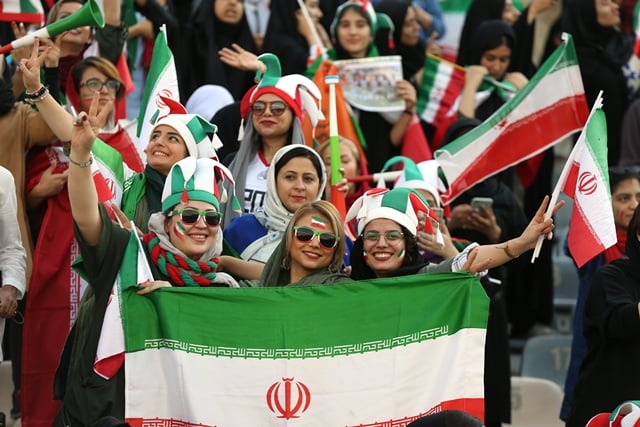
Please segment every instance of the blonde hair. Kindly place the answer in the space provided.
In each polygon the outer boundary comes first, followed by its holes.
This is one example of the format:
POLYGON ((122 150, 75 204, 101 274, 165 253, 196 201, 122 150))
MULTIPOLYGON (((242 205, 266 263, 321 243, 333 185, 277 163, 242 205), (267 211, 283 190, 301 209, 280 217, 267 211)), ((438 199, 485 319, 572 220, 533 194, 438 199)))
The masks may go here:
POLYGON ((290 256, 290 249, 293 238, 293 229, 299 219, 303 216, 310 213, 316 213, 328 219, 338 239, 330 265, 328 267, 329 271, 335 273, 341 270, 343 263, 343 258, 346 248, 346 235, 344 230, 342 218, 336 208, 328 201, 321 200, 312 202, 305 204, 298 209, 290 220, 285 233, 285 245, 287 249, 283 256, 286 257, 290 256))
MULTIPOLYGON (((346 137, 339 136, 339 141, 340 145, 345 145, 349 150, 355 159, 357 165, 361 172, 362 167, 361 162, 360 153, 357 147, 354 142, 349 139, 345 138, 346 137)), ((330 140, 326 140, 326 141, 316 148, 316 150, 322 158, 324 152, 329 148, 330 144, 330 140)))

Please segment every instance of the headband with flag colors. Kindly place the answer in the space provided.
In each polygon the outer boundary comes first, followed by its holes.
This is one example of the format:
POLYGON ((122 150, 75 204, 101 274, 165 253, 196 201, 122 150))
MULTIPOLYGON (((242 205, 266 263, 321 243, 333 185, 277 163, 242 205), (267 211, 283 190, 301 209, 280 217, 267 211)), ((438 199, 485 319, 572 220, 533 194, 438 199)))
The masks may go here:
MULTIPOLYGON (((368 223, 376 219, 389 219, 394 221, 404 227, 411 232, 414 237, 417 233, 419 222, 417 214, 423 212, 430 217, 437 218, 431 212, 425 199, 418 193, 414 190, 407 188, 395 188, 390 190, 385 188, 376 188, 368 191, 355 201, 347 213, 345 221, 347 224, 356 219, 357 234, 360 235, 368 223)), ((434 231, 430 221, 426 221, 425 227, 426 231, 433 233, 434 231)))
POLYGON ((374 36, 378 30, 383 29, 389 30, 388 43, 390 48, 395 48, 393 39, 394 25, 389 16, 383 13, 376 13, 373 6, 369 0, 349 0, 342 4, 337 8, 335 16, 330 26, 331 39, 334 44, 336 43, 336 33, 339 21, 345 11, 351 7, 358 7, 365 13, 370 24, 372 37, 374 36))
POLYGON ((404 166, 401 174, 395 184, 393 188, 408 188, 419 189, 427 191, 434 196, 438 208, 443 204, 439 194, 443 192, 448 188, 446 178, 437 160, 429 160, 421 162, 417 164, 407 157, 401 156, 395 156, 388 160, 383 167, 383 171, 391 169, 394 165, 401 164, 404 166))
POLYGON ((266 66, 264 70, 259 69, 256 74, 257 85, 248 90, 242 99, 240 108, 242 117, 246 118, 250 111, 250 107, 262 94, 269 93, 279 96, 290 106, 297 117, 302 121, 303 109, 314 127, 320 119, 324 118, 320 109, 321 92, 314 82, 301 74, 294 74, 282 76, 281 66, 277 56, 270 53, 265 53, 256 58, 266 66))
POLYGON ((212 204, 219 211, 220 201, 227 202, 227 193, 219 194, 219 188, 226 187, 219 184, 223 181, 228 180, 233 188, 235 183, 230 171, 218 161, 208 158, 201 158, 187 157, 174 164, 167 177, 162 194, 162 210, 166 212, 174 206, 181 202, 194 201, 200 201, 212 204))

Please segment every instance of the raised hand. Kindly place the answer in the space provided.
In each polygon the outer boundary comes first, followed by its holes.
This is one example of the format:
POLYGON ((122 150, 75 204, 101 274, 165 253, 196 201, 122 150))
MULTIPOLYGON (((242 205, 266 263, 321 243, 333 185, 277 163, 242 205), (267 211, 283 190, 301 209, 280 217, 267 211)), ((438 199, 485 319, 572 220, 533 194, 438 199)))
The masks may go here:
POLYGON ((30 57, 21 59, 18 65, 18 71, 22 73, 23 83, 27 91, 32 93, 40 89, 42 85, 40 79, 40 68, 52 48, 50 45, 46 47, 41 54, 39 54, 40 40, 36 39, 34 42, 30 57))

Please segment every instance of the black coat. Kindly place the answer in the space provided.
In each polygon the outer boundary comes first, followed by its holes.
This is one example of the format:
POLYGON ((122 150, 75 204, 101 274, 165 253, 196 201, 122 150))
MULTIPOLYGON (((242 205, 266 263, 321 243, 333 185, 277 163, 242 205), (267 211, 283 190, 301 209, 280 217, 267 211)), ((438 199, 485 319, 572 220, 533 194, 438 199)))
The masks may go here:
POLYGON ((587 344, 587 353, 582 363, 575 389, 571 408, 566 427, 583 427, 593 415, 603 412, 610 412, 621 403, 627 400, 636 400, 640 395, 640 370, 637 366, 640 355, 640 316, 638 310, 640 299, 640 244, 634 226, 640 217, 640 210, 636 209, 635 215, 630 223, 627 239, 626 252, 629 259, 620 259, 599 269, 592 280, 585 306, 584 319, 584 333, 587 344))

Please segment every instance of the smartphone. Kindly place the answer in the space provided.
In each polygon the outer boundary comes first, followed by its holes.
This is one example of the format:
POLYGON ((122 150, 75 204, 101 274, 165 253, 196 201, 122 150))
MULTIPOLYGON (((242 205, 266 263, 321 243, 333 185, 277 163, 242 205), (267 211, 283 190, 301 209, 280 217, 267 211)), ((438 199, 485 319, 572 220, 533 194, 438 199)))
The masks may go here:
POLYGON ((439 221, 442 221, 443 216, 443 212, 444 212, 443 208, 435 207, 434 208, 430 208, 431 212, 432 210, 438 218, 439 221))
POLYGON ((483 208, 491 208, 493 203, 493 199, 492 198, 484 197, 473 197, 470 204, 474 208, 480 209, 483 208))

